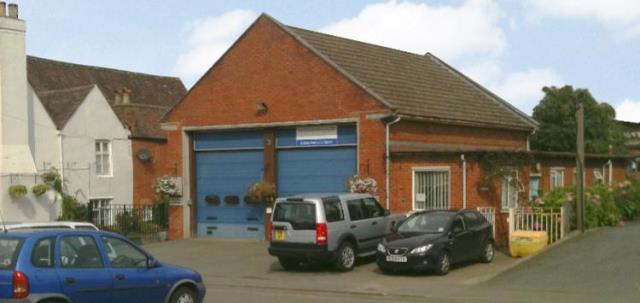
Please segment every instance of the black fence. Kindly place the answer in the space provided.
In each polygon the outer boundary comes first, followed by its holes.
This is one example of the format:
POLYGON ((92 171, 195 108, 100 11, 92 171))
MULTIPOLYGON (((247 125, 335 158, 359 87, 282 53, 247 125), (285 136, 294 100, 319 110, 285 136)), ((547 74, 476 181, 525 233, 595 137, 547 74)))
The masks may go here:
POLYGON ((167 236, 168 220, 168 203, 158 203, 150 205, 109 204, 111 205, 95 207, 89 207, 88 212, 90 221, 102 230, 119 233, 137 242, 142 243, 165 241, 167 236))

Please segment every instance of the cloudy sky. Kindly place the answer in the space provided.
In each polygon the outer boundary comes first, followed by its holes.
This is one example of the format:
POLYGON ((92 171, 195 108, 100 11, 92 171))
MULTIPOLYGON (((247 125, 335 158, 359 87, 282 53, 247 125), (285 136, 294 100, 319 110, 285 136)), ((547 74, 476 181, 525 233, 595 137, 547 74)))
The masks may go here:
POLYGON ((529 114, 542 96, 542 86, 571 84, 575 87, 588 88, 597 99, 612 104, 617 110, 619 119, 640 122, 640 0, 518 0, 400 1, 333 0, 313 1, 171 1, 25 0, 11 1, 20 4, 20 17, 28 22, 27 48, 30 55, 73 62, 181 77, 187 87, 191 86, 218 58, 261 12, 265 12, 286 24, 338 35, 421 54, 430 51, 529 114))

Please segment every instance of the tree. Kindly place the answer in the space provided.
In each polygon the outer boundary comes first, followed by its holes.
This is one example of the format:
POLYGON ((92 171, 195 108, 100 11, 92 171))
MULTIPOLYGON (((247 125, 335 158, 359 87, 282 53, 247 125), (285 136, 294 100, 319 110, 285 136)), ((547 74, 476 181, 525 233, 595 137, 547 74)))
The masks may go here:
POLYGON ((608 153, 610 145, 613 149, 613 152, 617 154, 625 153, 625 138, 620 126, 615 120, 615 110, 608 104, 604 102, 600 103, 593 97, 587 89, 575 89, 569 85, 562 87, 543 87, 545 96, 533 110, 533 118, 539 122, 539 128, 531 139, 531 146, 533 150, 550 151, 559 151, 576 152, 576 122, 575 115, 577 98, 581 97, 584 103, 585 137, 585 151, 589 153, 608 153))

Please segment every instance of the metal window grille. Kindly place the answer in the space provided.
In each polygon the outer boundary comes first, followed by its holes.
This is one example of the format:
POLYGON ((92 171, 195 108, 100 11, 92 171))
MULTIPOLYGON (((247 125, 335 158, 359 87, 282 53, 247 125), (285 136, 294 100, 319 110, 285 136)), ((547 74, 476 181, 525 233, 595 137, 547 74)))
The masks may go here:
POLYGON ((414 209, 418 210, 425 209, 450 209, 450 175, 448 169, 430 169, 428 170, 420 170, 414 172, 414 209))

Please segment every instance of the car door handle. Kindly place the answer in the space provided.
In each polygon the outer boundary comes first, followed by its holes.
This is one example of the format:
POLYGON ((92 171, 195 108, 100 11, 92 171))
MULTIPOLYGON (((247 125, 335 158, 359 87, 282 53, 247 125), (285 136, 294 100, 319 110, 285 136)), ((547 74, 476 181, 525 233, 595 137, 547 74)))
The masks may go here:
POLYGON ((67 277, 65 280, 65 283, 68 284, 75 284, 76 281, 75 278, 71 277, 67 277))
POLYGON ((354 229, 358 226, 356 225, 351 225, 350 228, 352 229, 354 229))
POLYGON ((372 224, 373 225, 377 225, 378 222, 377 221, 373 221, 372 224))
POLYGON ((117 274, 115 277, 116 280, 120 281, 125 280, 125 275, 123 274, 117 274))

